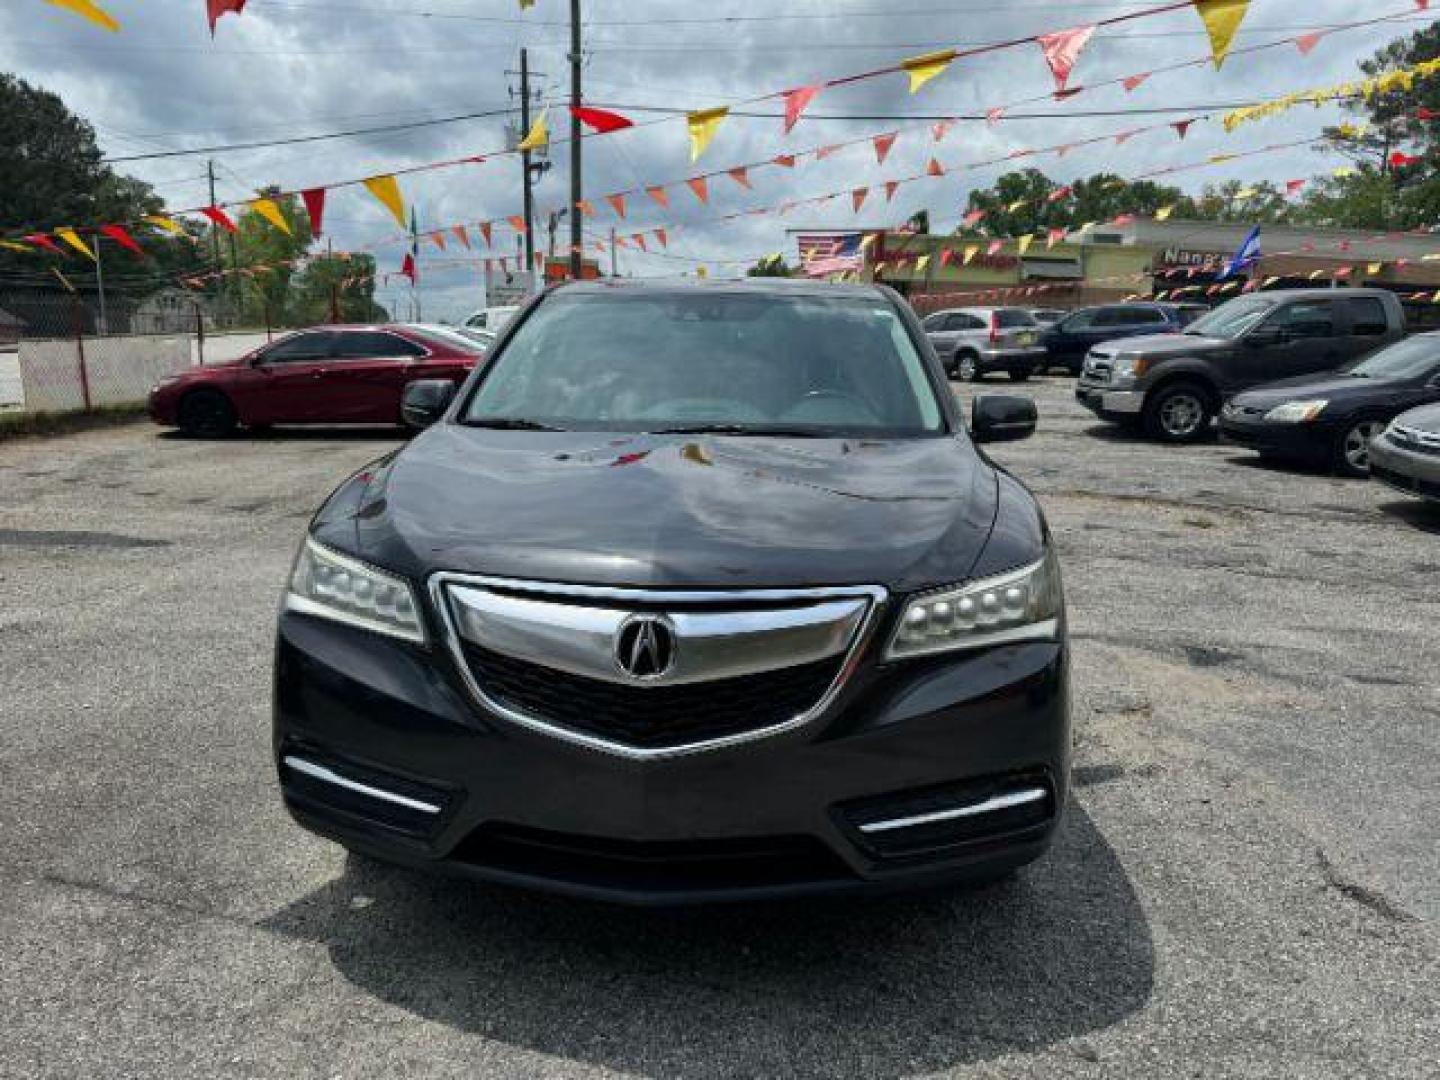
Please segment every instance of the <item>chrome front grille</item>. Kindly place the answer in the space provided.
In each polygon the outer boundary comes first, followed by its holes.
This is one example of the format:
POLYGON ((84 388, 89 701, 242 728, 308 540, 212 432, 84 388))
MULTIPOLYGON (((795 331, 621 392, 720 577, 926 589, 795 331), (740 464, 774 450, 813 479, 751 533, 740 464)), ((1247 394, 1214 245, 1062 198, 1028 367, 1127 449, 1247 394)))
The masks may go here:
POLYGON ((1112 359, 1109 355, 1101 354, 1091 351, 1087 356, 1082 369, 1082 382, 1094 384, 1104 384, 1109 383, 1112 369, 1112 359))
POLYGON ((631 757, 667 756, 719 748, 795 728, 821 715, 838 694, 887 594, 877 586, 735 592, 671 592, 553 584, 440 573, 431 582, 432 596, 446 626, 449 645, 471 692, 486 709, 522 726, 589 747, 631 757), (655 649, 639 648, 632 628, 643 623, 656 634, 655 649))
POLYGON ((1440 456, 1440 434, 1396 424, 1392 424, 1386 434, 1390 442, 1397 446, 1416 453, 1440 456))

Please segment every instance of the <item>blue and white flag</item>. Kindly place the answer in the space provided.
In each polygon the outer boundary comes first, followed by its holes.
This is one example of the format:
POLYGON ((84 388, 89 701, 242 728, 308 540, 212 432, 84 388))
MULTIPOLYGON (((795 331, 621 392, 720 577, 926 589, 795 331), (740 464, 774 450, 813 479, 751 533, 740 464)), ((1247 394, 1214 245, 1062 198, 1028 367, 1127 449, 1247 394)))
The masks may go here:
POLYGON ((1227 262, 1216 279, 1223 280, 1254 265, 1261 258, 1260 234, 1262 229, 1257 225, 1251 230, 1235 253, 1227 262))

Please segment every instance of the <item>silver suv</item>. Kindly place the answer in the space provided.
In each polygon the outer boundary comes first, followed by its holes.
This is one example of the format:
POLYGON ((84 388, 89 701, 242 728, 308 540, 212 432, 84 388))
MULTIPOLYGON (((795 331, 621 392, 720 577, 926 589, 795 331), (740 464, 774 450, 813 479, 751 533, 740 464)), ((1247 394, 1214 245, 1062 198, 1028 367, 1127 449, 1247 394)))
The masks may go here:
POLYGON ((936 312, 923 319, 924 329, 949 375, 968 381, 978 381, 991 371, 1006 371, 1014 381, 1025 381, 1046 363, 1047 350, 1040 342, 1042 327, 1029 310, 1015 307, 967 307, 936 312))

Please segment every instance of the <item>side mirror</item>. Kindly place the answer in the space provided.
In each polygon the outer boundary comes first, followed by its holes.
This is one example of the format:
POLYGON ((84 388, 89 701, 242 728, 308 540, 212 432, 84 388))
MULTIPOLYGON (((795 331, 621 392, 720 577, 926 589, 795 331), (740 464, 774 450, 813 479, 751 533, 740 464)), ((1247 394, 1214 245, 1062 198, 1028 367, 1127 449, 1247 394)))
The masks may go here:
POLYGON ((1035 431, 1038 415, 1035 403, 1029 398, 1016 396, 991 394, 977 396, 972 402, 971 435, 976 444, 1020 440, 1030 437, 1035 431))
POLYGON ((405 388, 402 396, 401 415, 403 422, 409 427, 423 429, 433 424, 444 414, 456 392, 456 383, 447 379, 423 379, 410 382, 405 388))

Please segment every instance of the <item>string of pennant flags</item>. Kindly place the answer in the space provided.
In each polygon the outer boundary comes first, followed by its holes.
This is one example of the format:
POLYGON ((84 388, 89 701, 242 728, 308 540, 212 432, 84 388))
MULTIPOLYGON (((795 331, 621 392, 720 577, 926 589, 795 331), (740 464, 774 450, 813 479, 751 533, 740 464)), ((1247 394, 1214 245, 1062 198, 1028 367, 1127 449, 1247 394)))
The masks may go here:
MULTIPOLYGON (((685 186, 702 202, 709 202, 710 181, 727 176, 741 187, 749 190, 752 171, 767 168, 793 168, 803 160, 820 161, 848 147, 870 143, 881 165, 904 127, 892 131, 787 153, 662 184, 652 184, 606 195, 604 200, 623 220, 628 200, 644 194, 662 207, 669 207, 670 189, 685 186)), ((526 136, 514 150, 427 163, 376 176, 341 181, 281 194, 279 198, 299 196, 306 207, 313 238, 321 235, 327 192, 340 188, 361 185, 388 210, 403 230, 407 225, 406 208, 397 177, 405 174, 482 163, 491 157, 536 149, 549 143, 547 114, 542 113, 526 136)), ((1267 116, 1302 102, 1318 103, 1347 96, 1369 96, 1437 74, 1440 62, 1434 61, 1362 81, 1303 91, 1227 114, 1222 122, 1228 132, 1244 122, 1267 116)), ((94 260, 94 252, 82 237, 86 234, 107 236, 138 257, 144 255, 132 232, 140 223, 98 225, 87 228, 67 226, 0 239, 0 247, 18 251, 41 251, 61 255, 67 249, 94 260)), ((175 211, 168 215, 148 215, 142 224, 172 235, 186 235, 176 218, 193 214, 206 218, 215 228, 229 232, 239 231, 232 214, 237 211, 254 213, 287 234, 291 228, 274 197, 258 198, 175 211)), ((1235 50, 1234 55, 1293 43, 1305 56, 1314 48, 1313 38, 1399 17, 1394 13, 1235 50)), ((573 110, 594 135, 608 134, 637 125, 626 117, 602 109, 583 107, 573 110)), ((1129 91, 1156 74, 1206 62, 1201 58, 1114 80, 1129 91)), ((490 246, 493 229, 503 223, 521 232, 524 220, 517 215, 471 223, 490 246)), ((786 132, 790 130, 813 97, 787 90, 786 132)), ((1063 94, 1060 92, 989 107, 986 111, 987 123, 999 123, 1010 107, 1063 94)), ((1182 139, 1194 122, 1211 119, 1210 113, 1169 123, 1182 139)), ((939 142, 959 121, 945 120, 932 125, 935 140, 939 142)), ((1115 134, 1117 142, 1164 125, 1154 125, 1115 134)), ((595 201, 580 200, 575 211, 593 217, 595 201)), ((1098 140, 1081 140, 1052 149, 1062 156, 1069 150, 1098 140)), ((931 59, 907 69, 915 79, 937 60, 931 59)), ((1172 4, 1146 11, 1152 13, 1184 7, 1189 4, 1172 4)), ((852 76, 822 84, 822 88, 856 79, 852 76)), ((1063 91, 1065 97, 1083 88, 1073 87, 1063 91)), ((51 0, 69 8, 71 0, 51 0)), ((1020 157, 1036 151, 1021 151, 1011 156, 1020 157)), ((243 8, 243 0, 227 10, 243 8)), ((911 87, 917 91, 927 77, 911 87)), ((1131 18, 1146 12, 1140 12, 1117 18, 1131 18)), ((1072 41, 1069 50, 1079 49, 1072 41)))

